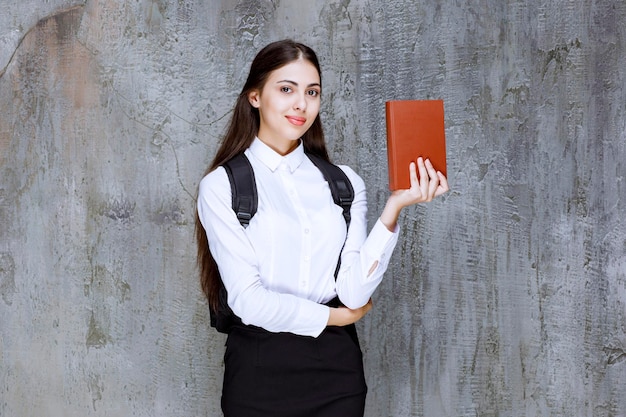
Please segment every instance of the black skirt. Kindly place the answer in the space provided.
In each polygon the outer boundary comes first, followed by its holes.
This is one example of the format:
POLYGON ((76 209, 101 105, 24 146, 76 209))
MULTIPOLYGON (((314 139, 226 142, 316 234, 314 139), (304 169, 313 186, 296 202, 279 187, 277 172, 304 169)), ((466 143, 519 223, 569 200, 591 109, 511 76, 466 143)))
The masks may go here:
POLYGON ((363 369, 362 355, 354 325, 343 327, 327 327, 318 338, 295 335, 291 333, 272 333, 255 327, 239 326, 232 329, 228 336, 225 357, 225 370, 222 397, 222 408, 225 417, 335 417, 363 417, 367 389, 363 369))

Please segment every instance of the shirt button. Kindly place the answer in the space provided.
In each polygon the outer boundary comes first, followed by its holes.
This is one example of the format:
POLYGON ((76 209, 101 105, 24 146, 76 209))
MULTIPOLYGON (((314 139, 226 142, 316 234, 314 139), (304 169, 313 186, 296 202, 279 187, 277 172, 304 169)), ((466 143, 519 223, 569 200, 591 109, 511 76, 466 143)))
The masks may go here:
POLYGON ((309 234, 309 230, 307 227, 305 230, 304 228, 304 233, 307 234, 309 234))

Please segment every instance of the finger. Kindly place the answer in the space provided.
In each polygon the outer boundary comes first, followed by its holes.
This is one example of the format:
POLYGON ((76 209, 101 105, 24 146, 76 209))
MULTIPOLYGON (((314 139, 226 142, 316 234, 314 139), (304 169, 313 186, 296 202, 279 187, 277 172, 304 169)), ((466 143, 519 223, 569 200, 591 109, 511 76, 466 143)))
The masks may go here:
POLYGON ((424 159, 422 157, 418 157, 416 163, 417 168, 419 175, 420 182, 423 178, 423 177, 427 176, 428 173, 426 168, 424 159))
POLYGON ((429 175, 430 181, 429 181, 427 198, 429 202, 431 200, 435 197, 435 195, 439 186, 439 178, 437 172, 428 158, 425 164, 429 175))
POLYGON ((438 171, 437 173, 439 180, 439 187, 437 191, 436 196, 442 195, 443 194, 449 191, 449 185, 446 176, 442 174, 442 173, 438 171))
POLYGON ((409 166, 410 182, 410 188, 418 187, 419 185, 417 174, 417 170, 415 162, 411 162, 409 166))
POLYGON ((419 157, 417 160, 417 164, 419 173, 419 186, 421 193, 423 196, 427 195, 428 187, 428 175, 426 167, 423 158, 419 157))
POLYGON ((435 179, 429 182, 429 186, 428 201, 431 201, 437 194, 438 189, 439 191, 439 180, 437 176, 435 179))
POLYGON ((425 167, 431 180, 438 178, 438 176, 437 172, 431 162, 430 159, 426 159, 425 162, 425 167))

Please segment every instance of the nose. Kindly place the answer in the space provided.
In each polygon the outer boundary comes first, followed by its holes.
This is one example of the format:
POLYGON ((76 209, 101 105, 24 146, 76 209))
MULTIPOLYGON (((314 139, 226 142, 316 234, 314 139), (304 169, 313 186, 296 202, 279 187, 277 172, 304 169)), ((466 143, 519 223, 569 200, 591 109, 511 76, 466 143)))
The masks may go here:
POLYGON ((306 98, 303 93, 302 95, 297 95, 297 98, 294 104, 294 108, 295 110, 304 111, 306 110, 307 102, 306 103, 306 98))

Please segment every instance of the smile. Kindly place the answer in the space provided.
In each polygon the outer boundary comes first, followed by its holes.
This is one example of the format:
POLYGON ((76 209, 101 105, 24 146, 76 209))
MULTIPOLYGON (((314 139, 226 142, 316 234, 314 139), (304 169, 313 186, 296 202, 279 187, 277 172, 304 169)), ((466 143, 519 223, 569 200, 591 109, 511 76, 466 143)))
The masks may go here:
POLYGON ((301 126, 305 124, 306 120, 306 118, 294 116, 286 116, 287 120, 292 124, 297 126, 301 126))

